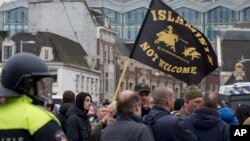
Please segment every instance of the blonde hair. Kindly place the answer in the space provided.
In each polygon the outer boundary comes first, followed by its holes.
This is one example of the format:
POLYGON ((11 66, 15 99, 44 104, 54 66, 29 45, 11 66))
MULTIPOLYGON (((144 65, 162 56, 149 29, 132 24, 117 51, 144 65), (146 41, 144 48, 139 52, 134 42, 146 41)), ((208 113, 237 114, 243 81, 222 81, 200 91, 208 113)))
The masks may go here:
POLYGON ((108 111, 113 113, 114 114, 118 113, 117 112, 117 101, 112 101, 108 106, 108 111))
POLYGON ((243 125, 250 125, 250 117, 248 117, 245 121, 244 119, 243 125))

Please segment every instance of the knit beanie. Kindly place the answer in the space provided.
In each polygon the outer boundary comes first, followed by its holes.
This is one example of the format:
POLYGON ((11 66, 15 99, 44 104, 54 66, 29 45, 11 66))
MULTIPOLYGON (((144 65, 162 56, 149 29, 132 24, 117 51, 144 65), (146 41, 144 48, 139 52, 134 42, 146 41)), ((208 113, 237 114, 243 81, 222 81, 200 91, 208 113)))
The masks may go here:
POLYGON ((86 112, 84 111, 89 112, 85 110, 83 106, 85 98, 88 96, 92 99, 91 95, 87 93, 83 92, 81 92, 77 94, 76 99, 76 107, 80 109, 81 111, 86 112))
POLYGON ((190 85, 192 86, 188 86, 187 93, 185 94, 185 98, 186 100, 190 100, 198 97, 203 97, 202 93, 201 92, 197 86, 195 85, 190 85))

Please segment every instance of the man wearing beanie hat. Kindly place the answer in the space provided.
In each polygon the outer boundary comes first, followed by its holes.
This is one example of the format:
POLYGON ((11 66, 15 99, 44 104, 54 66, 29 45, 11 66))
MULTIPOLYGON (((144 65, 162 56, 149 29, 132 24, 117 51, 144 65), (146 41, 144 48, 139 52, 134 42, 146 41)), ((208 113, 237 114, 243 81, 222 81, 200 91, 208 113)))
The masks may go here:
POLYGON ((201 92, 197 86, 196 85, 192 85, 187 87, 187 93, 185 95, 184 102, 185 100, 184 105, 180 110, 178 115, 183 118, 187 117, 188 116, 194 111, 202 106, 203 98, 203 96, 201 92))
POLYGON ((66 130, 66 134, 69 140, 70 141, 90 141, 91 131, 91 127, 88 116, 87 114, 91 106, 92 102, 92 98, 90 94, 82 92, 80 92, 76 97, 75 106, 73 106, 67 111, 66 115, 67 119, 65 128, 66 130))

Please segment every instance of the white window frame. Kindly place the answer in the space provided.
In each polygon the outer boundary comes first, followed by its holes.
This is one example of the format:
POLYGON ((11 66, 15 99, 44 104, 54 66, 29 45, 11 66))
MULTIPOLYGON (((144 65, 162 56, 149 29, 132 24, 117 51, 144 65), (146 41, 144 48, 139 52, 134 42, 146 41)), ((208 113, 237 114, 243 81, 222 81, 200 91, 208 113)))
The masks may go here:
POLYGON ((44 56, 44 59, 47 60, 49 60, 49 50, 47 49, 45 49, 44 54, 45 52, 44 56))
POLYGON ((7 61, 10 57, 14 55, 16 51, 16 45, 14 41, 13 41, 9 38, 5 38, 3 42, 2 43, 2 61, 7 61), (4 52, 7 52, 5 50, 7 47, 9 51, 8 55, 4 52))
POLYGON ((11 46, 3 46, 3 61, 7 61, 12 55, 13 57, 13 47, 11 46))

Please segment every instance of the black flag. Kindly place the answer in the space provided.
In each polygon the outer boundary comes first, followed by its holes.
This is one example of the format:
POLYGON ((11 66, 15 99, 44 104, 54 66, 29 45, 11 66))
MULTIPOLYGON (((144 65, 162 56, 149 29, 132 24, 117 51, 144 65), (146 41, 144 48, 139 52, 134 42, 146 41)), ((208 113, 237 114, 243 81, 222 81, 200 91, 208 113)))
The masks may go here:
POLYGON ((193 84, 199 84, 202 79, 207 75, 213 71, 218 67, 217 57, 211 45, 206 37, 197 29, 187 22, 170 7, 160 0, 151 0, 151 2, 145 18, 142 25, 130 55, 130 57, 156 69, 171 75, 178 79, 183 81, 190 85, 193 84))

